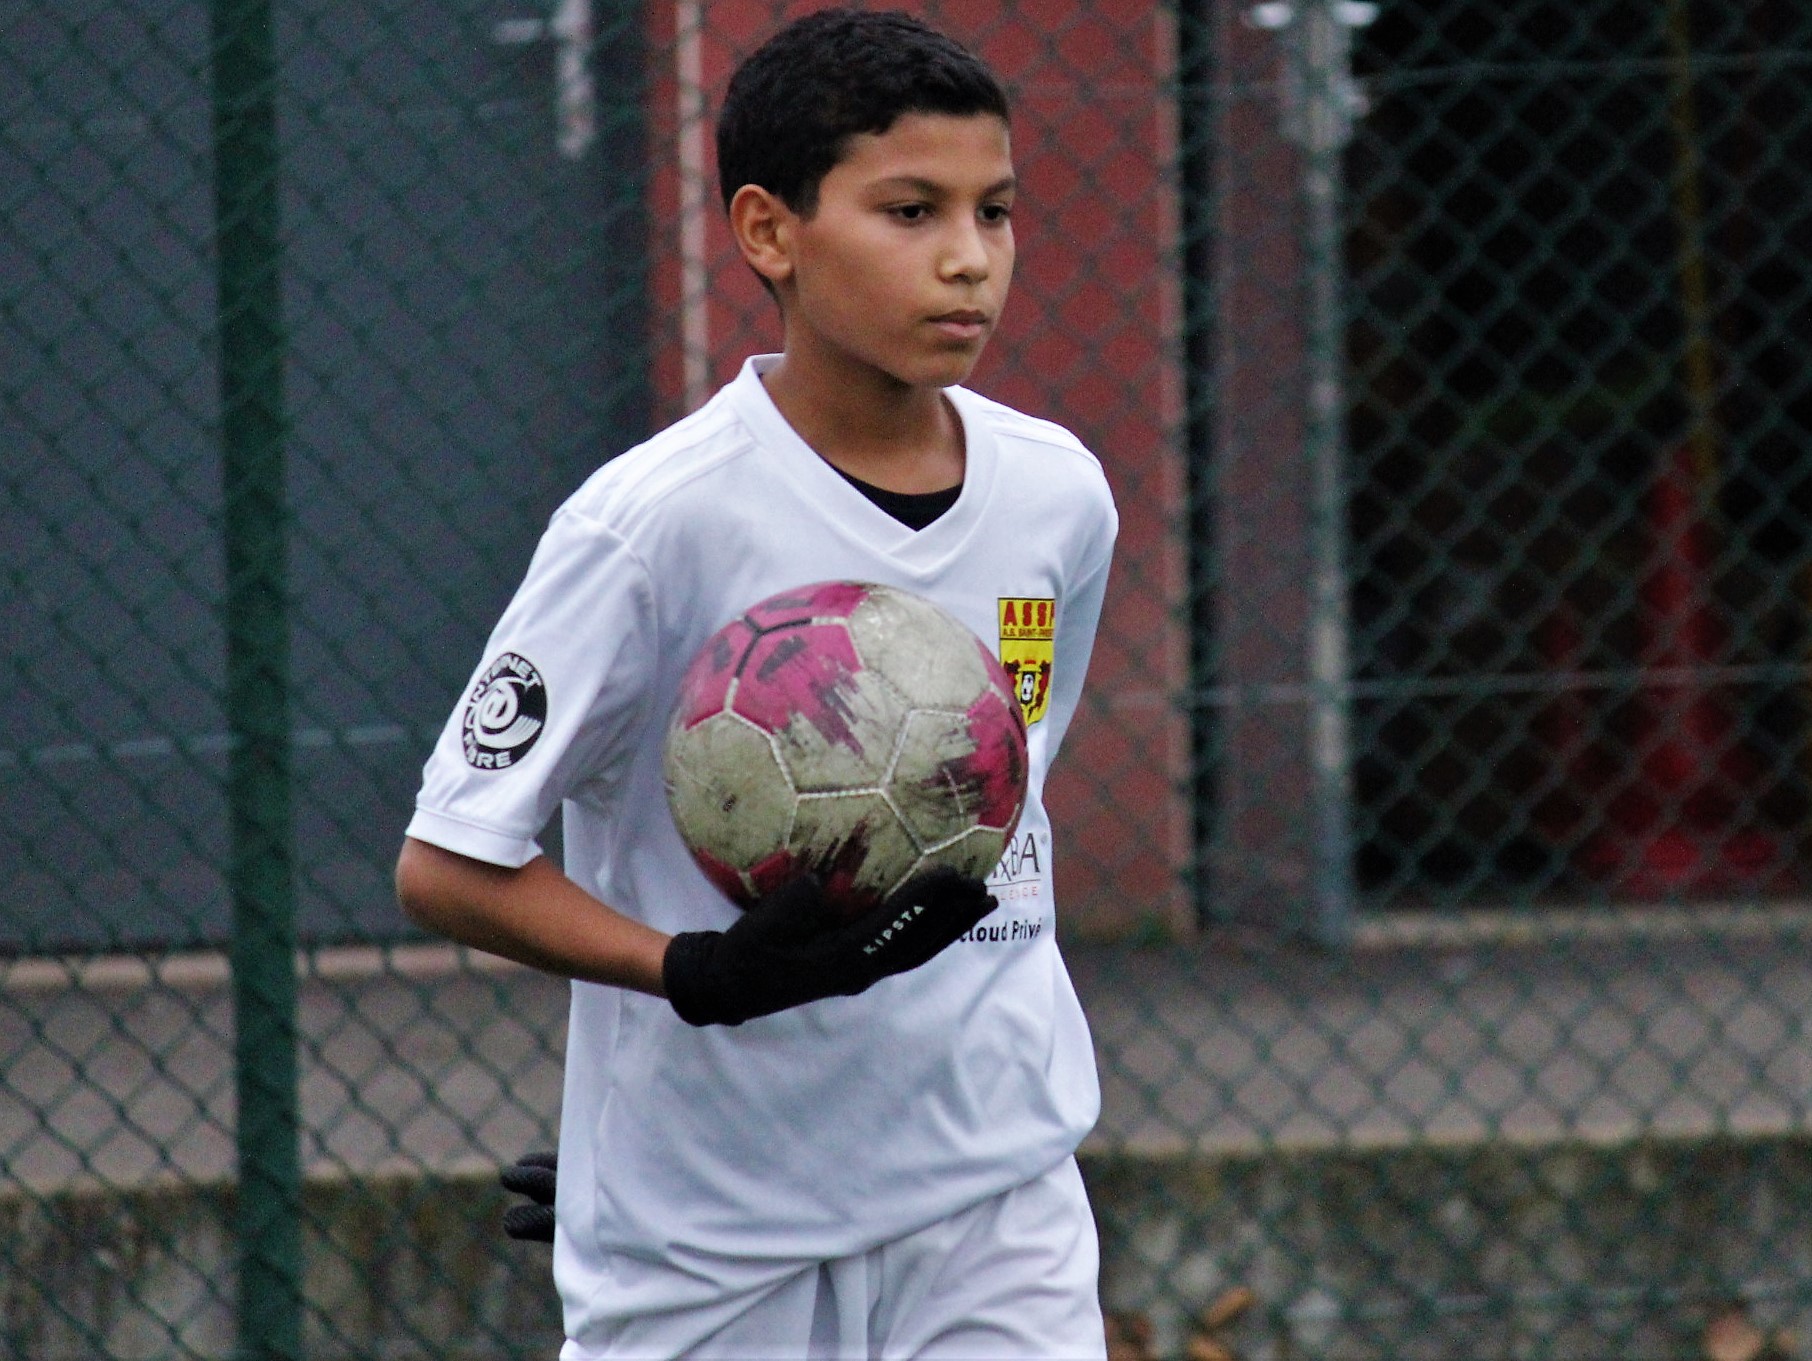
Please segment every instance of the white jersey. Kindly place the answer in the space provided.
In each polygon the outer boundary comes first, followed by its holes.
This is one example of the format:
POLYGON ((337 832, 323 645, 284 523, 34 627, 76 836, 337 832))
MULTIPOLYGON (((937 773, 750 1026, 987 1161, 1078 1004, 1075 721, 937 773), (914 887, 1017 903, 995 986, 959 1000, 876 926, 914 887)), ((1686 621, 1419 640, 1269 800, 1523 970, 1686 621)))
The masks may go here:
POLYGON ((608 1265, 628 1258, 825 1259, 868 1250, 1037 1176, 1073 1152, 1097 1117, 1099 1096, 1090 1036, 1055 941, 1051 833, 1041 796, 1046 773, 1077 705, 1104 594, 1117 520, 1100 464, 1069 432, 957 387, 947 391, 967 441, 964 485, 953 507, 916 533, 878 508, 799 438, 769 399, 759 376, 777 357, 757 357, 703 409, 599 469, 556 514, 429 762, 408 835, 487 862, 518 867, 537 855, 536 834, 563 805, 567 874, 606 903, 665 932, 728 928, 738 914, 688 856, 668 813, 662 778, 663 737, 682 673, 706 638, 753 603, 781 589, 832 578, 881 582, 931 598, 992 644, 1028 682, 1030 797, 1009 849, 990 881, 1000 907, 936 960, 851 998, 829 999, 734 1027, 691 1028, 662 999, 585 982, 573 985, 561 1129, 556 1270, 572 1339, 628 1285, 608 1265))

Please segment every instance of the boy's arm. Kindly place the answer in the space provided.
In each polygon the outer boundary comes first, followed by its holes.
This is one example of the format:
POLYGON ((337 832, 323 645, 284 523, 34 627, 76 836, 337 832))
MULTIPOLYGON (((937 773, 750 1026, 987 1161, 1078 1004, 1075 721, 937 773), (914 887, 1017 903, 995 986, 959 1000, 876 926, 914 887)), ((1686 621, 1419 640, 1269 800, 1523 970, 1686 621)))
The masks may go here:
POLYGON ((692 1025, 732 1025, 825 998, 859 994, 883 978, 921 966, 955 941, 998 905, 983 881, 942 866, 916 876, 883 903, 852 921, 843 921, 814 877, 798 879, 756 903, 726 931, 694 931, 668 936, 601 903, 540 856, 517 869, 493 865, 406 837, 396 874, 398 898, 411 920, 464 944, 564 977, 624 987, 668 998, 680 1017, 692 1025))
POLYGON ((411 837, 406 839, 396 869, 396 888, 403 910, 414 923, 461 943, 563 977, 624 987, 663 997, 662 965, 671 937, 606 906, 541 856, 514 870, 471 858, 411 837))

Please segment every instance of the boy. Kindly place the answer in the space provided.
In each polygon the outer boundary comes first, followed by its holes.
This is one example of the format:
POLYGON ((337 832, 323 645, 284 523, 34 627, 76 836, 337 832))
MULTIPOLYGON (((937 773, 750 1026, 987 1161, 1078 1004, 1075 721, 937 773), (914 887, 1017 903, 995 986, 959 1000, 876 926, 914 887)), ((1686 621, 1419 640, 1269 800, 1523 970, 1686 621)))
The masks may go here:
POLYGON ((573 978, 553 1256, 571 1361, 632 1357, 1102 1358, 1095 1232, 1072 1154, 1099 1110, 1091 1042, 1055 943, 1043 778, 1080 696, 1117 524, 1100 465, 1069 433, 962 390, 1004 303, 1014 260, 1008 103, 992 72, 950 40, 905 15, 823 11, 776 34, 733 78, 717 130, 721 185, 736 242, 781 308, 784 352, 755 358, 704 408, 602 468, 558 512, 429 763, 398 869, 399 898, 413 919, 466 943, 573 978), (949 873, 924 877, 856 926, 826 931, 815 883, 789 885, 741 916, 694 867, 666 813, 661 744, 678 677, 706 637, 751 603, 779 589, 835 578, 882 581, 929 597, 994 642, 1010 610, 1050 624, 1049 684, 1026 698, 1032 785, 1012 856, 987 886, 949 873), (567 873, 541 859, 532 837, 563 804, 567 873))

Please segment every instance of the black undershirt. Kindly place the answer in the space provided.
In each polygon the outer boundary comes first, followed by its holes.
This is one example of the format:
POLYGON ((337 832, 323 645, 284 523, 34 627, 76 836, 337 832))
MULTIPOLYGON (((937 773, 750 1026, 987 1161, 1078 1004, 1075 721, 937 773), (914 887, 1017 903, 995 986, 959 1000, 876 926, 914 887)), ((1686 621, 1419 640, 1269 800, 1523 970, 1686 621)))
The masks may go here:
POLYGON ((951 508, 960 496, 962 484, 926 493, 901 493, 876 486, 837 468, 841 475, 883 511, 915 531, 923 529, 951 508))

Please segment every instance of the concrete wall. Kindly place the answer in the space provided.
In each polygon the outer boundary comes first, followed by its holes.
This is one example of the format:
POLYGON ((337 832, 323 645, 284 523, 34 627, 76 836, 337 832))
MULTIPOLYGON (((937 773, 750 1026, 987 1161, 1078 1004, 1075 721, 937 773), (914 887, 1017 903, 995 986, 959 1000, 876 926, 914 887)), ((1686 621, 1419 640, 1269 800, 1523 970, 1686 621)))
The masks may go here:
MULTIPOLYGON (((506 1196, 492 1175, 315 1181, 306 1189, 307 1355, 311 1361, 429 1358, 439 1361, 499 1361, 556 1356, 561 1335, 546 1246, 511 1242, 499 1230, 506 1196)), ((69 1193, 38 1200, 7 1196, 0 1205, 0 1355, 25 1361, 135 1361, 229 1357, 233 1347, 233 1189, 215 1184, 122 1192, 69 1193)))
MULTIPOLYGON (((1103 1233, 1105 1303, 1151 1319, 1160 1356, 1181 1356, 1189 1317, 1230 1286, 1252 1287, 1259 1304, 1230 1334, 1242 1361, 1605 1361, 1609 1358, 1698 1361, 1706 1319, 1727 1300, 1744 1299, 1758 1324, 1812 1338, 1812 1141, 1798 1138, 1536 1148, 1487 1147, 1182 1159, 1088 1158, 1084 1165, 1103 1233)), ((310 1361, 501 1361, 555 1356, 561 1338, 545 1246, 509 1242, 498 1229, 506 1197, 488 1171, 467 1176, 314 1181, 307 1190, 310 1361)), ((232 1190, 216 1186, 0 1199, 0 1354, 35 1361, 138 1361, 232 1355, 232 1190)))
POLYGON ((1226 1289, 1243 1284, 1256 1292, 1259 1304, 1230 1335, 1244 1361, 1588 1361, 1702 1361, 1707 1320, 1739 1300, 1760 1328, 1812 1339, 1812 1210, 1803 1191, 1812 1172, 1812 1141, 1795 1138, 1526 1148, 1493 1146, 1175 1160, 1095 1159, 1086 1168, 1104 1237, 1104 1299, 1110 1308, 1147 1315, 1162 1355, 1179 1355, 1191 1318, 1226 1289))

